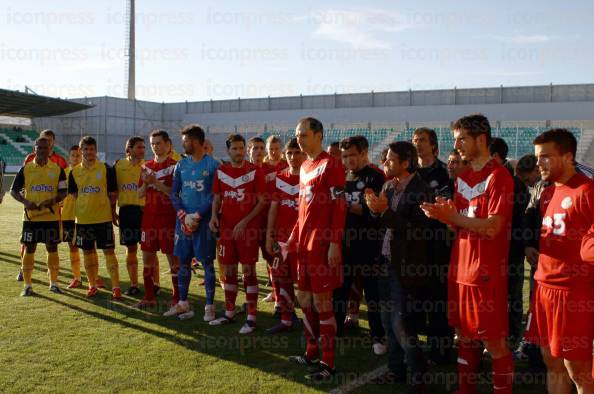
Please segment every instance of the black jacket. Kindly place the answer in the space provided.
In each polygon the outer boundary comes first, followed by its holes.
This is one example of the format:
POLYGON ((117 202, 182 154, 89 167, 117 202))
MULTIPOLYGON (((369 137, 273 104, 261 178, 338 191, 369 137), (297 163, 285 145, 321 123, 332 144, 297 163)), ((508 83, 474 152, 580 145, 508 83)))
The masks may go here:
MULTIPOLYGON (((391 258, 391 263, 396 266, 396 271, 400 277, 402 285, 406 288, 425 287, 428 281, 428 249, 431 245, 427 238, 427 233, 431 228, 429 220, 419 206, 424 202, 432 202, 433 196, 430 187, 421 179, 420 175, 415 174, 406 187, 400 199, 396 210, 388 209, 380 216, 380 221, 385 228, 392 230, 393 234, 390 246, 391 258)), ((390 203, 395 190, 392 181, 388 181, 384 185, 383 189, 390 203)))
POLYGON ((542 220, 542 216, 540 210, 540 197, 545 188, 550 185, 547 181, 539 180, 530 191, 530 200, 526 209, 523 222, 524 247, 532 247, 538 250, 539 248, 539 243, 542 220))
POLYGON ((364 168, 356 172, 348 172, 346 177, 345 192, 348 207, 344 234, 343 239, 343 246, 347 252, 344 256, 344 263, 370 263, 377 261, 381 248, 382 234, 379 230, 379 224, 377 220, 373 218, 365 202, 364 193, 366 188, 370 188, 376 193, 380 192, 385 181, 384 175, 369 166, 365 166, 364 168), (352 204, 361 204, 363 209, 362 215, 357 215, 349 211, 352 204))

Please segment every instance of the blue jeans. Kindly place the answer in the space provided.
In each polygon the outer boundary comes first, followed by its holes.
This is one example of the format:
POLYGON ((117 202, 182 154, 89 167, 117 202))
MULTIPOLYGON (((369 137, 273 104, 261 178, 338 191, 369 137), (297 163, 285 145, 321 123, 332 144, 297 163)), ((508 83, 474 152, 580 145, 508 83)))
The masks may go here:
POLYGON ((386 333, 388 348, 388 367, 390 371, 402 375, 406 373, 405 358, 410 372, 409 385, 421 385, 427 368, 424 356, 418 340, 418 331, 419 323, 423 318, 422 305, 414 294, 403 287, 392 263, 384 260, 383 271, 379 280, 380 302, 381 319, 386 333))

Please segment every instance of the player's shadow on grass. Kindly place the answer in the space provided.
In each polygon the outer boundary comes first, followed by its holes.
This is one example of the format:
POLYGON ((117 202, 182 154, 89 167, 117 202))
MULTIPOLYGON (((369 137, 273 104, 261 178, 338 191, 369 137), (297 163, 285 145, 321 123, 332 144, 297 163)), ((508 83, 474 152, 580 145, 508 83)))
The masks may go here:
MULTIPOLYGON (((213 327, 202 321, 201 311, 197 311, 196 315, 192 320, 181 321, 176 318, 166 318, 161 316, 162 311, 167 310, 167 305, 157 312, 146 312, 133 309, 127 304, 119 302, 111 302, 109 293, 101 292, 93 300, 89 300, 77 291, 65 291, 64 296, 47 295, 43 293, 36 293, 36 297, 114 325, 136 330, 171 342, 196 352, 239 364, 247 367, 259 369, 268 374, 276 374, 282 378, 306 384, 304 377, 306 370, 290 364, 285 360, 288 355, 299 354, 303 351, 300 326, 291 333, 280 336, 265 336, 261 328, 255 335, 241 336, 237 332, 243 323, 241 314, 236 323, 224 326, 213 327), (85 305, 104 308, 104 312, 85 307, 85 305), (173 329, 177 333, 170 333, 173 329), (71 299, 70 302, 63 299, 71 299)), ((189 298, 192 305, 204 305, 204 298, 200 296, 193 296, 189 298)), ((260 313, 259 321, 266 328, 268 319, 260 313)), ((217 309, 222 311, 222 303, 218 302, 217 309)), ((321 385, 329 388, 336 385, 321 385)))
MULTIPOLYGON (((86 297, 86 289, 63 289, 64 295, 54 295, 47 290, 47 266, 44 260, 36 260, 33 278, 35 297, 45 300, 107 322, 147 333, 195 351, 277 375, 285 379, 307 384, 304 378, 306 372, 303 368, 289 364, 286 360, 288 355, 301 354, 306 346, 302 337, 302 327, 299 323, 291 333, 275 336, 266 336, 263 330, 279 322, 271 312, 261 310, 262 305, 266 309, 271 309, 272 303, 267 305, 259 299, 258 330, 253 335, 241 336, 238 331, 246 318, 245 314, 238 314, 236 323, 225 326, 213 327, 202 321, 202 309, 205 303, 205 297, 195 294, 196 286, 203 295, 204 288, 195 284, 203 279, 201 267, 197 270, 201 275, 194 275, 192 279, 189 300, 197 315, 192 319, 187 321, 162 317, 162 313, 168 309, 171 293, 169 289, 162 287, 159 299, 160 303, 156 309, 146 311, 132 308, 133 303, 138 302, 138 298, 124 296, 123 302, 112 302, 110 290, 100 290, 98 296, 90 299, 86 297), (174 329, 179 335, 168 333, 174 329), (73 302, 63 301, 70 298, 73 302), (157 325, 156 329, 149 326, 157 325)), ((322 389, 339 386, 357 377, 367 371, 361 371, 361 365, 366 365, 370 369, 381 364, 383 360, 364 357, 369 361, 361 363, 359 358, 352 358, 354 352, 365 352, 369 357, 370 349, 360 349, 353 345, 337 346, 338 363, 340 373, 334 383, 321 385, 322 389)), ((14 265, 16 269, 20 265, 20 255, 0 251, 0 260, 14 265)), ((73 278, 68 262, 60 266, 60 282, 64 283, 64 279, 73 278)), ((268 279, 265 273, 257 276, 262 294, 273 290, 265 288, 264 284, 268 279)), ((220 316, 224 308, 224 301, 215 301, 217 311, 220 316)), ((109 277, 102 276, 108 289, 112 286, 109 277)), ((244 295, 241 290, 237 305, 241 305, 244 295)), ((125 265, 120 263, 120 275, 124 274, 125 265)), ((39 257, 44 256, 46 250, 39 250, 39 257)), ((221 287, 217 286, 217 294, 222 294, 221 287)), ((120 283, 125 287, 128 283, 124 280, 120 283)), ((241 286, 241 274, 238 280, 241 286)))
MULTIPOLYGON (((111 293, 107 290, 100 290, 96 297, 90 299, 85 296, 86 289, 64 290, 64 295, 55 295, 46 290, 36 290, 40 287, 48 284, 44 277, 34 280, 36 297, 44 300, 109 323, 140 331, 185 347, 193 351, 260 370, 298 383, 307 384, 304 376, 308 371, 287 362, 287 355, 300 354, 304 351, 305 346, 302 336, 302 327, 299 323, 291 333, 268 337, 263 330, 279 322, 269 311, 258 311, 258 330, 254 334, 246 336, 237 333, 246 318, 245 314, 239 314, 235 323, 229 325, 214 327, 202 320, 202 310, 206 299, 201 295, 190 294, 189 300, 196 313, 193 319, 184 321, 174 318, 165 318, 161 314, 168 309, 171 296, 169 289, 162 289, 159 297, 160 303, 158 308, 146 311, 133 308, 132 304, 138 301, 138 298, 125 297, 123 302, 111 302, 111 293)), ((334 383, 319 386, 328 389, 341 385, 358 377, 367 371, 381 364, 383 359, 373 359, 368 348, 358 349, 368 354, 368 362, 361 363, 361 359, 349 357, 354 352, 347 347, 346 355, 339 355, 340 373, 334 383), (361 371, 361 364, 367 367, 365 371, 361 371)), ((224 301, 214 301, 219 316, 224 309, 224 301)), ((199 278, 194 277, 191 284, 194 293, 197 286, 203 293, 203 287, 195 285, 199 278)), ((110 288, 110 280, 106 278, 106 287, 110 288)), ((337 354, 343 353, 345 349, 340 349, 337 354)), ((244 297, 239 296, 238 305, 244 297)))

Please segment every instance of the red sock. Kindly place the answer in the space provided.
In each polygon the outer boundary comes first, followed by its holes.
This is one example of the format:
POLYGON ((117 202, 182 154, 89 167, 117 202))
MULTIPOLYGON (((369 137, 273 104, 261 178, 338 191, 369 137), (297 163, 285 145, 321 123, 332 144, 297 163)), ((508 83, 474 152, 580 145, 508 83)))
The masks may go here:
POLYGON ((143 276, 145 292, 144 299, 149 301, 153 301, 156 299, 154 291, 154 282, 153 280, 154 270, 152 266, 147 266, 145 265, 143 269, 143 276))
POLYGON ((235 274, 233 275, 225 275, 224 280, 223 287, 225 295, 225 307, 227 316, 235 314, 235 307, 237 295, 237 275, 235 274))
POLYGON ((319 312, 320 330, 320 339, 322 351, 322 357, 321 361, 329 367, 334 368, 335 347, 336 333, 336 320, 333 312, 319 312))
POLYGON ((273 270, 271 266, 272 262, 268 263, 268 260, 266 265, 267 269, 268 279, 270 280, 272 289, 272 294, 273 298, 275 301, 275 305, 278 304, 278 300, 279 300, 277 292, 278 285, 277 280, 279 278, 275 278, 274 275, 273 270))
POLYGON ((319 332, 319 318, 318 313, 314 311, 312 307, 302 307, 301 308, 304 315, 303 319, 304 329, 304 333, 307 344, 306 347, 306 353, 305 355, 308 360, 314 360, 318 358, 319 354, 318 342, 319 332))
POLYGON ((259 290, 258 285, 257 278, 254 271, 254 274, 248 276, 244 275, 243 279, 245 288, 247 307, 247 319, 254 321, 256 320, 257 309, 258 295, 259 290))
POLYGON ((481 354, 481 349, 477 343, 471 342, 470 343, 464 342, 460 342, 457 361, 458 363, 458 377, 459 383, 458 394, 472 394, 476 393, 476 385, 478 378, 478 370, 481 354))
POLYGON ((177 304, 179 301, 179 292, 178 277, 177 272, 173 272, 171 273, 172 287, 172 304, 177 304))
POLYGON ((513 378, 513 362, 511 353, 508 353, 508 355, 497 359, 492 359, 493 380, 493 384, 494 392, 498 394, 512 394, 513 378))
POLYGON ((294 309, 294 288, 292 283, 286 283, 282 282, 277 284, 278 291, 277 292, 277 299, 280 305, 281 309, 281 322, 286 325, 292 326, 292 317, 294 309))

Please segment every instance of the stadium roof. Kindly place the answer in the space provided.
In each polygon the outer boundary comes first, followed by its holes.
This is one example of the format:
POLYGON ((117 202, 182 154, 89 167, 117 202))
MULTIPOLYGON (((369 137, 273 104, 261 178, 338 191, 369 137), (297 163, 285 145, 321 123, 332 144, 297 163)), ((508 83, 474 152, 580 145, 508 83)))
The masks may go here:
POLYGON ((8 116, 32 118, 33 117, 41 117, 63 115, 90 108, 93 106, 62 99, 2 89, 0 89, 0 115, 8 116))

